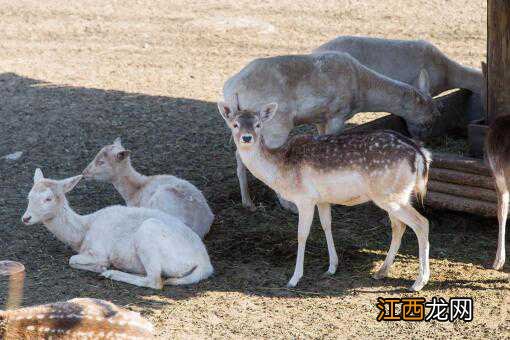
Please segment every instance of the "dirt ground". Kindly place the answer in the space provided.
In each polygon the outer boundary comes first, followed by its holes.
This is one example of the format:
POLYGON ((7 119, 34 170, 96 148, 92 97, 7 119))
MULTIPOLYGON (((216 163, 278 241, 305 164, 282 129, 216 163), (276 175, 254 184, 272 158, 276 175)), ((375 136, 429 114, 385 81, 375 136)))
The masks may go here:
MULTIPOLYGON (((28 268, 23 305, 29 305, 84 296, 107 299, 137 311, 153 321, 161 338, 338 338, 343 337, 510 338, 510 285, 507 280, 509 265, 501 272, 483 268, 495 255, 497 232, 496 221, 467 215, 425 210, 431 222, 430 240, 431 281, 419 295, 406 292, 418 273, 416 236, 408 229, 390 277, 379 282, 370 277, 383 260, 389 246, 391 231, 384 213, 370 204, 356 207, 335 207, 332 226, 340 262, 337 274, 328 278, 320 276, 327 268, 327 251, 324 237, 316 219, 307 247, 304 276, 296 290, 284 288, 293 271, 297 243, 296 216, 279 208, 270 190, 252 177, 250 184, 259 209, 254 213, 242 209, 235 170, 234 146, 215 105, 224 81, 254 57, 305 52, 338 35, 349 34, 430 40, 456 60, 475 67, 485 56, 486 26, 486 1, 400 1, 304 1, 300 0, 218 1, 1 1, 0 15, 0 156, 23 150, 23 158, 14 162, 0 159, 0 259, 20 260, 28 268), (49 178, 62 178, 80 173, 102 145, 109 143, 119 135, 133 152, 133 163, 143 174, 169 173, 190 180, 203 190, 217 218, 205 241, 216 270, 215 277, 191 287, 166 287, 162 292, 100 279, 96 274, 70 269, 67 262, 73 252, 54 238, 42 225, 24 227, 20 222, 35 167, 41 167, 49 178), (468 323, 410 322, 377 322, 376 297, 416 297, 472 297, 474 301, 474 320, 468 323)), ((69 196, 70 204, 82 214, 122 201, 110 185, 83 181, 69 196)), ((361 123, 378 115, 366 114, 355 117, 351 123, 361 123)), ((3 304, 6 293, 4 284, 0 291, 3 304)))

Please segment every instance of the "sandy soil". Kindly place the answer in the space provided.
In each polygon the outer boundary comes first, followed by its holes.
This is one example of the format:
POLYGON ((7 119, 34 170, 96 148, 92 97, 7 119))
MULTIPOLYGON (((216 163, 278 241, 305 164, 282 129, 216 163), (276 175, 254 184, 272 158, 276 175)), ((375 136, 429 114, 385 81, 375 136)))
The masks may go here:
MULTIPOLYGON (((390 277, 378 282, 370 276, 381 263, 388 249, 391 232, 383 212, 371 205, 335 208, 333 219, 334 237, 341 260, 337 275, 325 278, 320 275, 327 269, 327 245, 316 220, 307 248, 304 277, 296 289, 283 289, 293 270, 297 241, 295 216, 278 208, 272 192, 252 178, 250 184, 259 208, 255 214, 242 209, 235 171, 234 148, 215 106, 224 81, 254 57, 305 52, 338 35, 347 34, 430 40, 452 57, 465 64, 477 67, 485 57, 486 1, 333 1, 160 1, 2 1, 0 8, 0 156, 23 150, 20 161, 0 160, 0 258, 19 260, 27 266, 24 305, 28 305, 85 296, 107 299, 142 313, 154 322, 162 338, 265 338, 412 337, 417 338, 510 337, 510 301, 507 265, 502 273, 482 267, 494 258, 497 234, 496 221, 473 216, 425 210, 431 222, 431 281, 419 295, 405 292, 418 273, 416 237, 408 230, 390 277), (135 167, 146 174, 169 173, 186 178, 202 188, 217 217, 205 241, 216 269, 216 277, 192 287, 168 287, 161 292, 104 280, 91 273, 69 269, 67 262, 72 253, 41 226, 26 227, 19 223, 35 167, 42 167, 48 176, 58 178, 79 174, 100 147, 120 135, 132 150, 135 167), (475 306, 474 320, 470 323, 376 322, 378 297, 473 297, 475 306)), ((83 181, 68 198, 79 213, 86 213, 121 201, 111 186, 83 181)), ((378 115, 366 114, 352 119, 359 124, 378 115)), ((0 287, 0 297, 5 300, 5 286, 0 287)))

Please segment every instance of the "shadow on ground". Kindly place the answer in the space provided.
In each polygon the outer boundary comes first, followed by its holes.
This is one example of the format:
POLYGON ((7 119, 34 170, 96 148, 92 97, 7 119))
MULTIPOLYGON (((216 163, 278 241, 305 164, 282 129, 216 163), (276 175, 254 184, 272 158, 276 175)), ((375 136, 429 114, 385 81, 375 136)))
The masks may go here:
MULTIPOLYGON (((236 291, 248 294, 289 297, 335 295, 347 294, 353 290, 386 287, 390 291, 410 286, 417 272, 417 243, 412 231, 406 233, 397 262, 408 262, 415 269, 401 279, 391 278, 381 281, 371 280, 371 272, 383 259, 388 247, 391 231, 384 213, 371 205, 335 208, 333 222, 336 245, 340 258, 338 273, 334 277, 324 278, 320 274, 327 269, 327 252, 324 238, 316 220, 307 247, 304 277, 296 290, 282 289, 292 273, 297 245, 296 226, 297 217, 278 208, 271 191, 253 179, 249 185, 259 207, 255 214, 242 209, 235 172, 234 147, 214 103, 198 100, 56 85, 10 73, 0 74, 1 156, 17 151, 25 152, 20 160, 13 162, 0 159, 0 258, 22 261, 27 269, 24 304, 29 305, 84 296, 107 299, 119 303, 159 308, 173 299, 185 298, 209 291, 236 291), (206 243, 216 270, 216 277, 192 287, 168 287, 161 292, 100 279, 96 274, 68 268, 67 262, 72 253, 40 225, 25 227, 19 221, 26 204, 26 196, 31 186, 34 168, 41 167, 47 177, 60 178, 79 174, 101 146, 111 142, 121 135, 125 145, 133 150, 133 165, 144 174, 170 173, 189 180, 202 189, 216 215, 216 219, 206 243), (171 299, 158 299, 159 294, 171 299)), ((431 258, 482 265, 494 256, 497 235, 495 222, 472 216, 427 211, 426 215, 431 219, 431 258)), ((69 196, 70 204, 80 213, 89 213, 106 206, 123 202, 110 185, 83 181, 69 196)), ((476 288, 476 282, 463 280, 435 281, 432 265, 432 279, 427 289, 442 289, 459 285, 476 288)), ((0 290, 0 298, 5 299, 5 284, 0 290)), ((398 272, 391 277, 401 277, 398 272)))

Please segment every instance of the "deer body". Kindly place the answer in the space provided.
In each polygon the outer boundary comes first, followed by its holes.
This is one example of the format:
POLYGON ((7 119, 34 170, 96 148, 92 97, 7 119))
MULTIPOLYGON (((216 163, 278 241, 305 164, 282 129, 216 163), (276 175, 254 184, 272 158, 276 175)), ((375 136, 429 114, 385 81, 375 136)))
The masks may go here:
POLYGON ((119 138, 112 145, 104 146, 83 172, 84 177, 105 181, 112 183, 125 201, 127 206, 157 209, 176 217, 189 227, 202 238, 207 234, 214 219, 214 216, 202 192, 188 181, 169 175, 145 176, 139 173, 132 167, 128 150, 124 149, 119 138))
POLYGON ((464 66, 449 58, 434 45, 424 40, 399 40, 357 36, 340 36, 314 49, 312 53, 335 52, 348 53, 362 64, 371 69, 390 78, 418 87, 420 70, 425 69, 430 77, 430 94, 435 96, 447 90, 458 88, 468 89, 480 95, 483 80, 482 71, 473 68, 464 66))
MULTIPOLYGON (((245 110, 258 111, 260 107, 269 101, 277 102, 279 109, 274 119, 264 125, 263 134, 267 146, 274 148, 283 145, 293 127, 302 124, 316 124, 320 134, 337 134, 343 129, 344 123, 356 113, 367 111, 379 111, 390 112, 402 117, 418 130, 436 115, 437 111, 428 92, 428 77, 425 71, 421 73, 419 90, 407 84, 389 78, 369 69, 345 53, 327 52, 313 55, 294 55, 257 59, 253 61, 226 82, 223 91, 227 104, 234 108, 241 101, 245 110)), ((245 168, 237 154, 237 171, 241 189, 243 205, 253 209, 253 204, 248 191, 245 168)))
POLYGON ((158 210, 152 209, 117 206, 107 207, 89 215, 79 215, 72 210, 65 197, 65 193, 71 190, 82 176, 78 176, 66 180, 56 181, 43 178, 39 169, 34 178, 34 186, 29 195, 29 205, 22 219, 26 225, 41 222, 60 240, 71 247, 78 253, 70 258, 69 263, 71 267, 100 273, 102 276, 140 286, 161 289, 164 284, 188 284, 195 283, 210 276, 213 271, 206 249, 199 236, 192 231, 179 219, 158 210), (107 269, 112 266, 122 271, 107 269), (162 276, 168 278, 163 281, 162 276))
POLYGON ((496 118, 491 125, 487 135, 485 148, 486 152, 486 157, 492 172, 495 179, 498 202, 497 214, 499 225, 498 242, 496 256, 493 265, 494 269, 499 270, 503 268, 506 258, 506 251, 505 247, 506 237, 506 224, 508 215, 509 199, 510 177, 510 142, 509 138, 510 130, 510 116, 502 116, 496 118))
POLYGON ((330 264, 328 273, 334 274, 338 264, 338 260, 331 231, 331 204, 354 205, 370 201, 387 211, 392 222, 393 236, 389 252, 383 265, 376 276, 381 277, 386 276, 392 264, 399 247, 401 238, 407 224, 415 231, 419 242, 420 274, 411 289, 420 290, 429 280, 428 249, 428 221, 412 207, 410 200, 413 193, 421 196, 425 195, 430 157, 426 150, 418 146, 410 139, 389 131, 363 134, 351 134, 319 136, 300 136, 292 138, 281 147, 274 149, 268 147, 261 132, 264 123, 270 121, 276 112, 277 104, 273 103, 263 107, 259 115, 246 110, 238 112, 224 103, 218 103, 219 109, 231 129, 241 160, 252 173, 279 194, 296 205, 299 213, 298 234, 298 251, 295 271, 288 285, 295 286, 302 276, 305 246, 313 218, 315 206, 318 207, 321 223, 326 235, 330 264))
POLYGON ((82 339, 86 338, 95 339, 153 339, 153 326, 138 313, 121 308, 108 301, 88 298, 78 298, 66 301, 12 310, 0 311, 0 338, 7 340, 30 339, 82 339))

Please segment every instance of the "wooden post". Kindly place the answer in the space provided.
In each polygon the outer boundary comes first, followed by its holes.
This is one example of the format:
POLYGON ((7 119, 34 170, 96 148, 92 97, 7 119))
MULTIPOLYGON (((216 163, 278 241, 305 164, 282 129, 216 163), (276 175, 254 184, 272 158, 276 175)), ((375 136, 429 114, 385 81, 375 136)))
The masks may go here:
POLYGON ((6 301, 5 305, 5 309, 14 309, 20 307, 23 296, 23 289, 25 274, 25 269, 24 265, 18 262, 6 260, 4 261, 0 261, 0 284, 8 287, 6 301))
POLYGON ((488 0, 488 8, 487 29, 488 33, 487 50, 488 67, 487 78, 487 109, 490 124, 498 115, 503 115, 510 114, 510 1, 506 0, 488 0))

